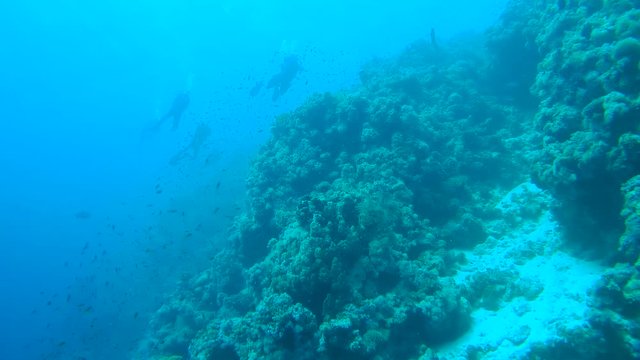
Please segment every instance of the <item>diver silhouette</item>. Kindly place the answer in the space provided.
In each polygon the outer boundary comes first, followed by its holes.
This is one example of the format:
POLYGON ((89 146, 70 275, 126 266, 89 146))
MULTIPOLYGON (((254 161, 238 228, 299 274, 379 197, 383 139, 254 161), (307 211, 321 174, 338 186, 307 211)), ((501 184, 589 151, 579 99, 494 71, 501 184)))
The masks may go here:
POLYGON ((284 59, 279 72, 271 77, 267 85, 267 88, 273 88, 273 93, 272 98, 274 102, 290 88, 291 83, 302 68, 298 58, 296 55, 289 55, 284 59))
POLYGON ((161 117, 157 124, 153 128, 157 130, 167 120, 171 118, 173 121, 172 130, 176 130, 183 115, 189 104, 190 100, 190 96, 189 91, 185 91, 178 94, 174 99, 172 105, 165 115, 161 117))

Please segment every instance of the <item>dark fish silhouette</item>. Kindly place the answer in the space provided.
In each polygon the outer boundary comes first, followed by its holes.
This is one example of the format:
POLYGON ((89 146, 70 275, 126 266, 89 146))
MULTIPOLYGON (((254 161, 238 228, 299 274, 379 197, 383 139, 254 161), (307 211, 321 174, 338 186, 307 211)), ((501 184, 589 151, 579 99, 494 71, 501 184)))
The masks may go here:
POLYGON ((82 210, 75 213, 75 217, 78 219, 83 219, 81 220, 88 219, 92 216, 91 215, 88 211, 84 210, 82 210))
POLYGON ((436 37, 435 29, 433 28, 431 28, 430 34, 431 44, 433 47, 437 49, 439 47, 438 44, 436 37))
POLYGON ((275 101, 287 91, 290 87, 292 82, 302 68, 298 58, 296 55, 289 55, 284 59, 279 73, 272 76, 267 85, 267 88, 273 88, 273 94, 272 99, 275 101))

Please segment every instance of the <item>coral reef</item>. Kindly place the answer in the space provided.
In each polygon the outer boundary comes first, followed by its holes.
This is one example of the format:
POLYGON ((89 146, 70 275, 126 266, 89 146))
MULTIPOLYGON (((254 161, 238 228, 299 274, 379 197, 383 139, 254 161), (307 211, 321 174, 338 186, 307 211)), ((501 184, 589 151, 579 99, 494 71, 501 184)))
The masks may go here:
POLYGON ((639 303, 640 165, 640 14, 638 1, 533 1, 512 1, 500 21, 482 37, 436 47, 419 40, 395 59, 373 62, 361 71, 362 86, 347 92, 315 95, 299 108, 276 119, 270 138, 254 161, 248 181, 248 211, 237 218, 231 232, 231 247, 213 258, 211 268, 187 280, 156 314, 140 351, 147 358, 179 357, 195 359, 341 359, 536 358, 633 359, 640 355, 640 334, 637 323, 639 303), (595 258, 612 267, 606 270, 586 260, 595 258))
MULTIPOLYGON (((622 184, 637 173, 640 166, 640 146, 638 134, 640 127, 640 72, 637 48, 639 34, 637 20, 640 15, 637 2, 622 0, 618 1, 590 1, 568 2, 562 11, 553 11, 553 3, 545 1, 536 1, 541 24, 527 41, 537 44, 541 58, 532 92, 540 100, 536 116, 537 127, 543 136, 540 160, 536 162, 534 175, 537 183, 551 191, 560 201, 558 213, 570 239, 576 248, 593 256, 615 260, 619 255, 617 251, 617 239, 624 230, 624 223, 619 216, 623 200, 620 188, 622 184)), ((528 2, 518 8, 530 8, 528 2)))

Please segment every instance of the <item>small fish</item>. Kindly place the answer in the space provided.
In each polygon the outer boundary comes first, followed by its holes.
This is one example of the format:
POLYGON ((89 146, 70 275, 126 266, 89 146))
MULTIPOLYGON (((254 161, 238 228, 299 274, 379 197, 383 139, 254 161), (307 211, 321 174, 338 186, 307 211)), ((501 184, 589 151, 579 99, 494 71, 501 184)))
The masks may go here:
POLYGON ((430 33, 430 38, 432 47, 437 48, 438 48, 438 43, 436 37, 435 29, 433 28, 431 28, 430 33))
POLYGON ((75 217, 78 219, 83 220, 91 218, 91 214, 87 211, 86 210, 82 210, 75 213, 75 217))

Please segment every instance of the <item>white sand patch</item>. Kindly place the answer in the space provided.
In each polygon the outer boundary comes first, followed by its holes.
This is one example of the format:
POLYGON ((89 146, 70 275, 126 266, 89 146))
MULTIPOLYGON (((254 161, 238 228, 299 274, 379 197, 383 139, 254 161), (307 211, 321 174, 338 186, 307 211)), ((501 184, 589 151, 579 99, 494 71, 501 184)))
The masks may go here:
POLYGON ((524 183, 510 191, 496 206, 503 216, 490 225, 488 239, 466 254, 468 262, 455 277, 455 281, 462 286, 468 284, 473 274, 489 270, 508 270, 517 272, 519 280, 541 285, 543 289, 535 298, 526 299, 522 295, 500 303, 496 311, 479 308, 472 313, 473 322, 469 331, 459 339, 438 349, 436 354, 445 359, 467 359, 470 354, 477 353, 481 359, 512 359, 523 358, 533 344, 547 342, 558 337, 567 330, 587 326, 587 316, 590 300, 589 291, 602 274, 602 268, 596 264, 575 258, 560 250, 562 240, 557 223, 550 211, 551 197, 531 183, 524 183))

